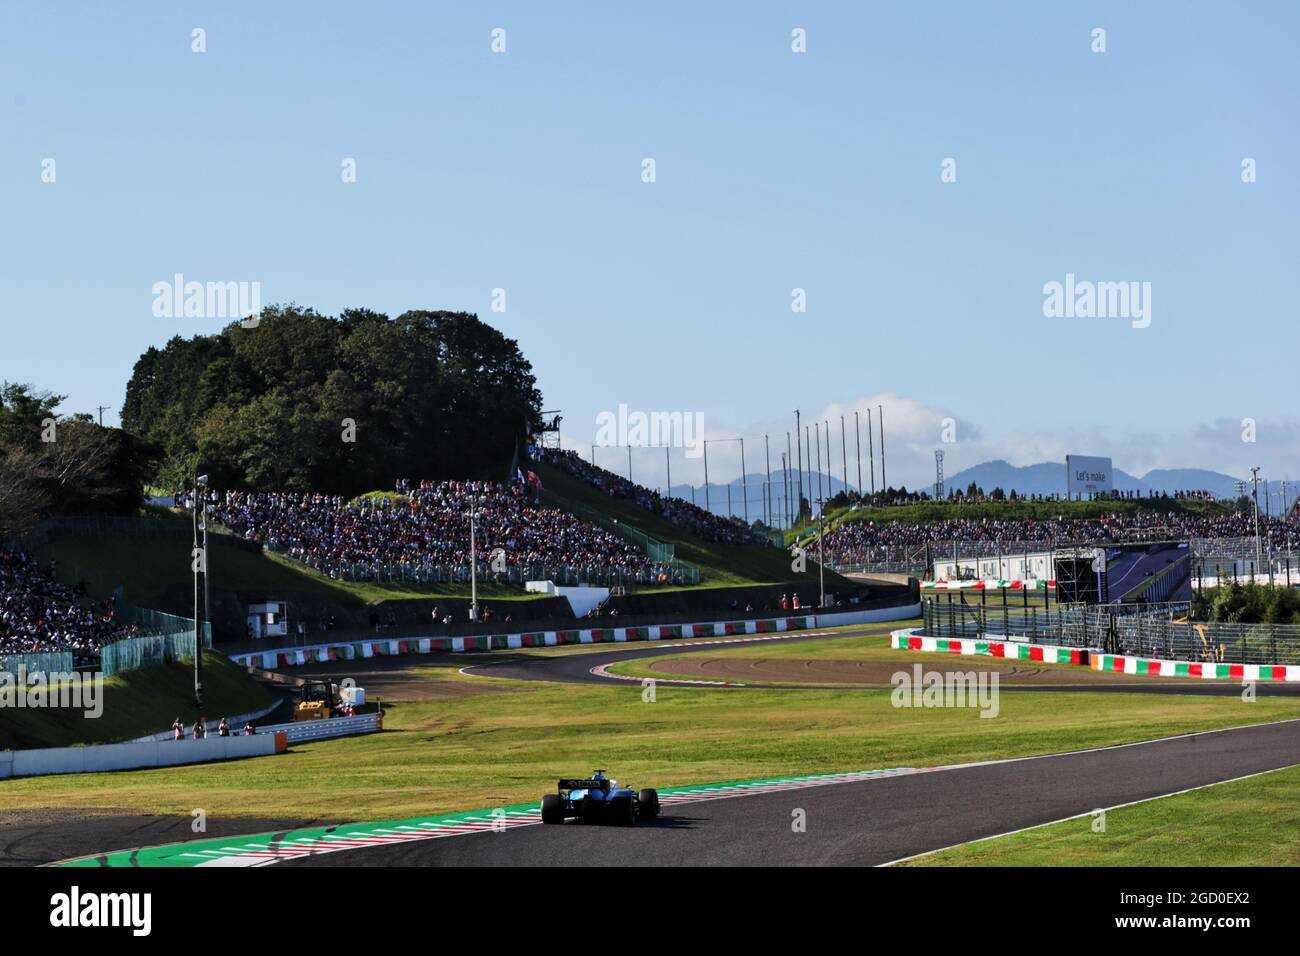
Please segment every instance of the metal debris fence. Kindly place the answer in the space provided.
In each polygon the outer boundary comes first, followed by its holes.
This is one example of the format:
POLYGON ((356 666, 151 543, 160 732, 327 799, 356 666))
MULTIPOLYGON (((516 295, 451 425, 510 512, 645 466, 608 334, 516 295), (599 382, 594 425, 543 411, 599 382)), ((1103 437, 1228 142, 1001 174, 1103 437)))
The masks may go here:
POLYGON ((1300 625, 1190 621, 1190 604, 1138 605, 1063 605, 1052 608, 1025 608, 971 605, 928 600, 923 603, 923 633, 936 637, 1004 638, 1035 643, 1096 649, 1116 654, 1196 662, 1222 662, 1264 664, 1300 664, 1300 625))
POLYGON ((56 652, 34 652, 0 655, 0 673, 19 674, 39 674, 70 673, 74 668, 72 651, 58 651, 56 652))
MULTIPOLYGON (((144 667, 159 666, 194 658, 194 636, 192 630, 188 632, 177 632, 124 639, 104 646, 101 650, 101 670, 105 677, 110 677, 127 671, 144 667)), ((210 625, 204 624, 203 648, 211 649, 210 625)))

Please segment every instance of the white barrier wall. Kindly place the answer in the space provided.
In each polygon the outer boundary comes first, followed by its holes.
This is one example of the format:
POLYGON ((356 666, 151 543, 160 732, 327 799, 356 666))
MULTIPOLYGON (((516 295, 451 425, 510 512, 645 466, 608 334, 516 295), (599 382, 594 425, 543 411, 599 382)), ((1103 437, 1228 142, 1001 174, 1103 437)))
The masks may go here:
POLYGON ((796 631, 817 627, 829 627, 903 620, 921 615, 921 603, 863 610, 828 611, 817 615, 810 608, 787 612, 783 617, 668 625, 607 626, 478 636, 425 638, 418 637, 369 639, 362 641, 279 648, 231 655, 231 661, 251 669, 275 669, 328 661, 442 652, 469 652, 612 642, 673 640, 691 638, 796 631))
POLYGON ((259 734, 254 736, 210 737, 199 740, 137 742, 61 748, 49 748, 0 752, 0 778, 73 773, 96 772, 199 763, 274 754, 285 750, 287 743, 283 734, 259 734))

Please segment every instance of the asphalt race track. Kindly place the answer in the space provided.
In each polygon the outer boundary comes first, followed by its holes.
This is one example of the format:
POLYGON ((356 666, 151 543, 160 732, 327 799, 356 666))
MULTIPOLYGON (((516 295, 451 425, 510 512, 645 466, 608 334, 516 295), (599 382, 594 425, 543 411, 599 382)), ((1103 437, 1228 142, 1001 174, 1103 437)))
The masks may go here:
MULTIPOLYGON (((440 866, 515 865, 576 868, 639 865, 878 865, 961 843, 1191 788, 1300 764, 1300 721, 1289 721, 1052 756, 1022 759, 665 807, 662 819, 624 828, 567 823, 563 826, 525 825, 506 830, 350 850, 284 861, 280 866, 440 866), (806 812, 806 832, 794 832, 792 822, 796 808, 806 812)), ((1089 828, 1091 817, 1082 817, 1077 825, 1089 828)))
MULTIPOLYGON (((775 648, 815 641, 879 634, 880 624, 834 632, 816 631, 805 634, 689 639, 665 644, 651 643, 626 644, 606 651, 558 651, 551 655, 524 655, 462 668, 463 673, 478 677, 594 684, 616 684, 638 689, 640 682, 596 674, 594 668, 629 660, 687 653, 716 652, 734 646, 755 646, 770 642, 775 648)), ((1061 680, 1004 687, 1004 691, 1060 691, 1149 693, 1224 696, 1240 696, 1243 687, 1238 682, 1166 677, 1135 678, 1121 682, 1092 680, 1093 671, 1080 667, 1077 676, 1064 667, 1050 669, 1060 674, 1061 680)), ((912 652, 913 661, 928 669, 965 670, 996 663, 999 659, 912 652)), ((759 685, 680 681, 668 677, 655 679, 660 686, 695 686, 710 690, 734 690, 760 689, 759 685)), ((1257 682, 1257 695, 1300 695, 1300 684, 1257 682)), ((826 691, 852 689, 853 685, 798 684, 784 685, 781 689, 826 691)), ((862 687, 881 687, 889 684, 866 684, 862 687)))

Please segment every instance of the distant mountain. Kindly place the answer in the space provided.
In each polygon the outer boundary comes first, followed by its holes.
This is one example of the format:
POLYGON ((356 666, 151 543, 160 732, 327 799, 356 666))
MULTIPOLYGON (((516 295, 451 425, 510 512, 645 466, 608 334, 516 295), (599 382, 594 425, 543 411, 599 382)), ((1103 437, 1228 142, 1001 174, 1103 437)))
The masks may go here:
MULTIPOLYGON (((972 480, 987 493, 999 486, 1007 493, 1013 489, 1019 494, 1063 494, 1065 490, 1065 463, 1043 463, 1018 467, 1003 460, 994 460, 945 476, 946 489, 959 488, 964 491, 972 480)), ((710 481, 709 486, 674 483, 670 494, 706 508, 718 515, 748 516, 751 520, 765 517, 766 500, 765 477, 760 473, 748 473, 743 481, 739 478, 727 483, 710 481)), ((1166 492, 1207 490, 1219 498, 1236 498, 1235 478, 1207 469, 1153 469, 1140 478, 1116 468, 1114 472, 1115 487, 1121 491, 1166 492)), ((839 476, 804 471, 802 475, 804 496, 815 501, 819 484, 825 497, 832 497, 846 487, 839 476)), ((784 510, 784 481, 781 471, 774 471, 771 477, 771 491, 774 522, 784 510)), ((798 476, 792 471, 789 475, 793 495, 798 476)), ((911 489, 932 494, 932 484, 911 489)), ((851 470, 849 488, 856 488, 856 473, 851 470)))
MULTIPOLYGON (((1065 493, 1065 463, 1043 463, 1026 466, 1013 466, 1004 460, 994 460, 945 476, 945 487, 965 490, 972 480, 987 493, 1000 486, 1006 493, 1013 489, 1019 494, 1042 494, 1065 493)), ((1121 491, 1149 491, 1173 493, 1180 490, 1206 490, 1221 498, 1236 497, 1235 477, 1214 471, 1194 468, 1153 470, 1139 478, 1117 468, 1114 472, 1114 486, 1121 491)))
MULTIPOLYGON (((672 495, 705 508, 718 515, 742 517, 747 513, 751 521, 765 518, 769 480, 760 473, 747 473, 743 479, 739 477, 727 483, 711 482, 707 486, 682 483, 674 483, 671 490, 672 495)), ((827 474, 807 471, 799 475, 793 470, 787 473, 791 488, 789 506, 792 513, 795 508, 794 497, 798 492, 798 483, 802 481, 803 496, 815 502, 819 493, 829 499, 847 488, 841 478, 827 474)), ((785 502, 785 474, 775 469, 770 476, 770 489, 773 523, 784 522, 785 502)), ((850 471, 850 483, 847 487, 856 490, 855 474, 850 471)), ((662 486, 652 486, 662 493, 662 486)))

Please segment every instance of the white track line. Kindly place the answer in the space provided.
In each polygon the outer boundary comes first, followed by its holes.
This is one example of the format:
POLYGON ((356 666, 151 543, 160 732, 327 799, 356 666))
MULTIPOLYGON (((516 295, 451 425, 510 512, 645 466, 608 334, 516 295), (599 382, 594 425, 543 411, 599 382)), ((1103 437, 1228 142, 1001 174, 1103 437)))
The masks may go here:
MULTIPOLYGON (((701 640, 693 639, 675 639, 668 641, 604 642, 580 645, 554 645, 543 649, 555 649, 565 647, 593 648, 605 644, 615 645, 607 650, 637 650, 639 645, 650 647, 683 648, 702 646, 755 643, 763 641, 786 640, 801 638, 835 636, 833 632, 828 630, 800 631, 779 634, 738 636, 716 639, 701 640)), ((458 673, 467 677, 487 678, 492 675, 480 673, 471 673, 469 669, 520 663, 515 659, 507 661, 492 661, 466 665, 458 669, 458 673)), ((722 686, 747 686, 725 682, 717 682, 656 679, 657 683, 674 683, 722 686)), ((642 680, 608 673, 599 673, 600 677, 623 680, 642 680)), ((593 668, 590 672, 595 674, 598 668, 593 668)), ((614 665, 622 661, 609 662, 614 665)))
POLYGON ((1300 766, 1296 764, 1288 767, 1281 767, 1172 792, 1101 808, 993 835, 962 842, 901 858, 877 865, 881 867, 889 867, 930 856, 950 850, 998 839, 1094 815, 1097 811, 1108 812, 1181 795, 1230 783, 1237 782, 1300 766))

